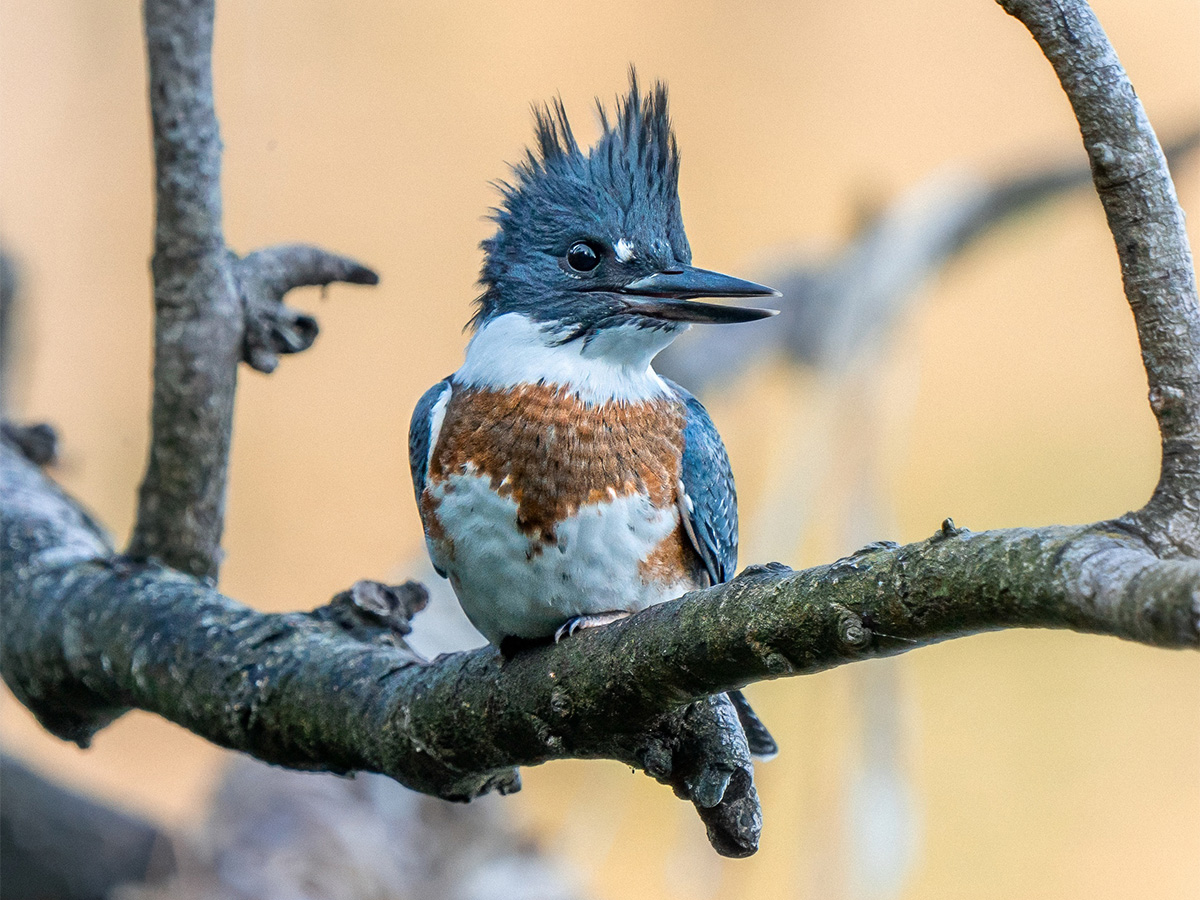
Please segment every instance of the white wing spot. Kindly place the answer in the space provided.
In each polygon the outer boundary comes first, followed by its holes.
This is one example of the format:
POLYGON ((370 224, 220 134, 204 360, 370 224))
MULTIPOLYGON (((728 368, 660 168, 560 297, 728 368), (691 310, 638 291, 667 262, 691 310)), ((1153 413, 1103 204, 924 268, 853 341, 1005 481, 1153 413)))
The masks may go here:
POLYGON ((429 443, 425 463, 425 470, 427 474, 438 439, 445 415, 447 405, 452 393, 451 385, 446 384, 430 411, 430 430, 429 443))

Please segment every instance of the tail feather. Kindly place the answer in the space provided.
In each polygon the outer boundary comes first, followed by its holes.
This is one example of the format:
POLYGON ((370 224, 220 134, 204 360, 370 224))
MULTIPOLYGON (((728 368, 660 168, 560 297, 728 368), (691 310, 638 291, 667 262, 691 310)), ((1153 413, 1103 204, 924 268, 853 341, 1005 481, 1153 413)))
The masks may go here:
POLYGON ((733 704, 747 739, 748 746, 752 755, 764 761, 774 758, 778 753, 778 746, 765 725, 752 708, 743 693, 739 690, 727 692, 733 704))

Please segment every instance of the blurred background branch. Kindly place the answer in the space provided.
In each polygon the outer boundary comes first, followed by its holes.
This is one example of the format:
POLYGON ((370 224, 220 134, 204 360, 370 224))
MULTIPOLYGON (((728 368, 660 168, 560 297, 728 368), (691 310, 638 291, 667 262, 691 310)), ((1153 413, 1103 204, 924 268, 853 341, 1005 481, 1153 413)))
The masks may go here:
POLYGON ((82 796, 53 783, 6 755, 0 755, 0 780, 3 784, 3 803, 0 807, 0 866, 3 872, 2 896, 7 900, 105 900, 113 889, 124 883, 154 883, 169 874, 175 866, 170 840, 153 824, 82 796))
MULTIPOLYGON (((725 386, 752 366, 760 366, 774 357, 832 373, 842 373, 864 355, 878 356, 878 349, 899 320, 922 298, 929 282, 985 236, 1065 193, 1093 185, 1087 165, 1062 163, 993 179, 957 166, 937 171, 878 209, 865 215, 846 243, 822 259, 805 260, 793 252, 779 252, 777 263, 765 265, 762 277, 781 289, 783 314, 770 330, 735 324, 719 332, 695 328, 666 349, 657 359, 656 370, 701 392, 715 385, 725 386)), ((1187 162, 1200 144, 1200 129, 1194 129, 1166 144, 1166 155, 1173 168, 1187 162)))

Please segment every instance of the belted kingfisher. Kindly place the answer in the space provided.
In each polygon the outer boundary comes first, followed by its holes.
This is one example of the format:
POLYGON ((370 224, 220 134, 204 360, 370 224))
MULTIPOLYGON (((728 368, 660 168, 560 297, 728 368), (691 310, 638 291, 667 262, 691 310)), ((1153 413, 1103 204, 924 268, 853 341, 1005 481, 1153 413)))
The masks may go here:
MULTIPOLYGON (((722 440, 699 400, 653 371, 652 358, 692 323, 740 323, 775 315, 774 310, 693 302, 698 297, 745 298, 779 295, 771 288, 692 266, 677 193, 679 158, 662 83, 643 96, 632 70, 630 89, 611 120, 598 102, 602 134, 590 152, 579 149, 561 101, 535 110, 536 146, 515 166, 513 183, 501 182, 502 204, 493 214, 499 231, 481 245, 485 255, 471 337, 462 368, 424 393, 412 416, 409 450, 415 492, 433 566, 450 581, 468 619, 498 647, 506 638, 559 638, 581 627, 601 625, 733 576, 737 557, 737 510, 733 477, 722 440)), ((731 694, 756 755, 774 755, 775 744, 739 693, 731 694)))

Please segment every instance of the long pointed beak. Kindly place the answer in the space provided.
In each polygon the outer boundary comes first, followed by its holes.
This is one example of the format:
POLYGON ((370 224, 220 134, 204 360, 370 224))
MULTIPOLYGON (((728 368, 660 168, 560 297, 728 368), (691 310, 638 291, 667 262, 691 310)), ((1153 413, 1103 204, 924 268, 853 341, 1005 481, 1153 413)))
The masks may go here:
POLYGON ((631 305, 638 314, 667 321, 714 324, 728 324, 752 321, 778 315, 778 310, 761 308, 730 306, 693 302, 692 298, 739 298, 781 296, 780 292, 769 287, 716 272, 688 266, 683 266, 644 277, 626 285, 622 291, 632 301, 631 305))

